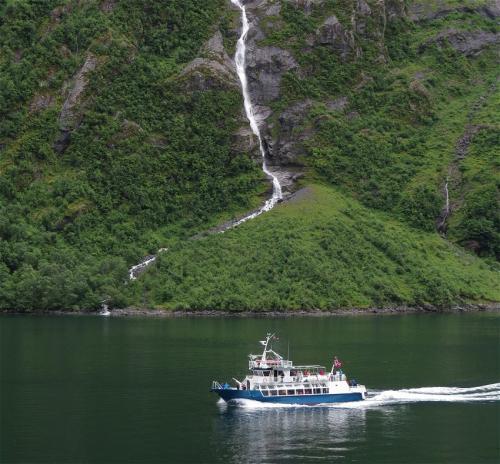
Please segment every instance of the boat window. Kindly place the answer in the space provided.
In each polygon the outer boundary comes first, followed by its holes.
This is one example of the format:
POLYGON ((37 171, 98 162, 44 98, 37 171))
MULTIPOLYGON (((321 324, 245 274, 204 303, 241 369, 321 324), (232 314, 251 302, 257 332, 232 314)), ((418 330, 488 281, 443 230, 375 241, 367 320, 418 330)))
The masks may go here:
POLYGON ((270 393, 271 396, 277 396, 277 393, 279 393, 275 390, 271 390, 270 393))
POLYGON ((329 392, 328 388, 323 388, 323 393, 329 393, 329 392))
POLYGON ((319 394, 321 393, 321 389, 319 388, 314 388, 314 392, 315 394, 319 394))
POLYGON ((265 390, 263 390, 262 393, 264 396, 269 396, 269 391, 265 390))
POLYGON ((312 390, 309 388, 307 389, 305 389, 305 394, 312 394, 312 390))
POLYGON ((290 395, 295 395, 295 390, 291 389, 289 389, 288 391, 287 389, 287 394, 290 395))
POLYGON ((302 395, 304 394, 304 390, 302 389, 298 389, 297 392, 298 395, 302 395))
POLYGON ((279 395, 286 395, 286 390, 279 390, 279 395))

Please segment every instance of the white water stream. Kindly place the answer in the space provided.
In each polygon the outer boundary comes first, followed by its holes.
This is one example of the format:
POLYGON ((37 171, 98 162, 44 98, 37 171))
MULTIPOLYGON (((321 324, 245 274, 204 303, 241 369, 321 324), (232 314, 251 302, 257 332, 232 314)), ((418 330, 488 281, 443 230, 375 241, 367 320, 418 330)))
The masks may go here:
MULTIPOLYGON (((265 174, 272 180, 273 190, 271 198, 267 200, 261 208, 221 229, 218 233, 222 233, 229 229, 233 228, 270 210, 279 202, 283 199, 282 188, 278 178, 267 168, 266 155, 257 119, 248 89, 248 81, 246 73, 246 40, 250 27, 245 7, 240 0, 231 0, 231 2, 241 10, 242 26, 241 35, 237 43, 235 59, 236 70, 241 83, 245 111, 252 130, 259 142, 259 147, 262 158, 262 168, 265 174)), ((146 257, 136 265, 132 266, 128 272, 130 280, 135 280, 140 273, 156 261, 158 255, 151 255, 146 257)), ((158 254, 168 250, 164 248, 159 250, 158 254)))
POLYGON ((265 174, 272 180, 273 186, 273 192, 271 197, 260 209, 236 222, 232 227, 235 227, 246 221, 254 218, 267 211, 271 210, 283 198, 281 185, 277 177, 268 169, 266 161, 266 155, 260 131, 248 88, 248 81, 246 73, 246 40, 250 27, 245 7, 240 0, 230 0, 235 5, 241 9, 242 27, 241 35, 237 43, 237 47, 235 57, 236 70, 240 80, 243 94, 245 111, 252 130, 259 142, 259 147, 262 157, 262 168, 265 174))

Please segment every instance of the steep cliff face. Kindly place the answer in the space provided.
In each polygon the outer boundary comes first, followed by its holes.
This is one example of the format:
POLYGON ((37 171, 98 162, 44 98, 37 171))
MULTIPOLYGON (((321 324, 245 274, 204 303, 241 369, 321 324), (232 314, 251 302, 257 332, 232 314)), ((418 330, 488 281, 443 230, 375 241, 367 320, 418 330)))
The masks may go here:
POLYGON ((249 57, 248 70, 252 99, 259 106, 264 134, 271 162, 277 166, 302 164, 301 157, 305 155, 303 143, 312 133, 311 127, 299 127, 313 105, 310 99, 293 103, 289 108, 282 108, 282 104, 274 105, 284 96, 281 91, 283 76, 305 81, 313 79, 321 64, 299 60, 319 50, 338 59, 339 65, 352 63, 362 59, 365 45, 369 52, 376 50, 375 62, 387 62, 387 52, 384 39, 387 22, 398 20, 407 16, 404 0, 371 1, 360 0, 345 2, 337 8, 323 1, 256 0, 246 3, 252 23, 252 29, 249 39, 249 57), (280 41, 280 34, 288 35, 295 19, 298 33, 288 41, 280 41), (281 46, 267 45, 274 42, 281 46), (279 113, 275 109, 276 105, 280 107, 279 113))
POLYGON ((390 211, 418 227, 430 230, 441 221, 441 208, 451 196, 462 195, 458 190, 445 193, 446 173, 469 108, 478 97, 473 88, 480 92, 488 88, 495 79, 496 53, 500 37, 496 21, 499 12, 497 0, 487 0, 478 2, 378 0, 348 0, 340 2, 285 0, 254 0, 245 3, 253 26, 248 40, 249 52, 248 70, 252 99, 257 104, 268 157, 275 170, 309 169, 313 167, 336 184, 346 188, 368 205, 390 211), (440 158, 430 146, 434 139, 444 147, 440 158), (438 132, 448 127, 452 129, 446 143, 438 132), (457 106, 457 116, 446 113, 449 102, 457 106), (425 133, 432 135, 426 144, 425 133))

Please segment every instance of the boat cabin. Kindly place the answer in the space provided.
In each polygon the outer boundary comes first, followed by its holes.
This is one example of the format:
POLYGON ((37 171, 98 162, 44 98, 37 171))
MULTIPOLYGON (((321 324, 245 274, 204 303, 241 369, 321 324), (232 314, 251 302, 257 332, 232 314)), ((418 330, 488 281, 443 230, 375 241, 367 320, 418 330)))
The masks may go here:
POLYGON ((249 354, 249 367, 250 373, 241 382, 235 379, 239 389, 252 390, 260 390, 264 396, 300 395, 329 393, 329 382, 341 383, 346 381, 346 376, 340 371, 327 372, 325 366, 315 365, 294 366, 292 361, 283 359, 281 355, 273 350, 269 345, 274 335, 268 334, 266 340, 260 342, 264 347, 263 353, 258 355, 249 354))

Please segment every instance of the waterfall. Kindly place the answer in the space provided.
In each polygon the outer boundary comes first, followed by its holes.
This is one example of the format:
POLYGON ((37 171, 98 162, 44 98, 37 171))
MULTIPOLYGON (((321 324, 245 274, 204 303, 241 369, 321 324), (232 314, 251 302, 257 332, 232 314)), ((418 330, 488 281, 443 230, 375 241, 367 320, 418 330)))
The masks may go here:
MULTIPOLYGON (((242 32, 237 44, 235 59, 236 70, 241 83, 245 111, 252 130, 259 142, 259 147, 262 158, 262 168, 264 173, 272 180, 273 188, 272 196, 266 201, 262 207, 248 215, 236 221, 223 226, 217 233, 222 233, 258 216, 270 210, 279 202, 283 199, 282 188, 278 178, 268 169, 266 161, 266 154, 257 120, 251 100, 248 88, 248 81, 246 73, 246 38, 250 27, 245 7, 242 3, 242 0, 231 0, 231 2, 241 10, 242 24, 242 32)), ((157 260, 157 255, 149 255, 144 258, 138 264, 131 267, 128 272, 129 276, 129 280, 136 280, 137 276, 157 260)), ((158 253, 166 252, 167 248, 161 248, 158 253)))
POLYGON ((446 217, 449 215, 450 211, 449 191, 448 188, 448 177, 447 179, 444 187, 445 193, 445 209, 446 217))
POLYGON ((254 218, 263 213, 272 209, 283 198, 281 185, 277 177, 268 169, 266 161, 266 154, 256 116, 255 115, 248 88, 248 81, 246 73, 246 38, 250 27, 245 7, 242 3, 242 0, 231 0, 231 2, 241 10, 242 26, 241 35, 237 43, 237 47, 235 57, 236 70, 241 83, 245 111, 252 130, 259 142, 259 147, 262 158, 262 168, 265 174, 272 180, 273 186, 273 191, 272 195, 259 210, 245 217, 234 223, 233 228, 246 221, 254 218))

